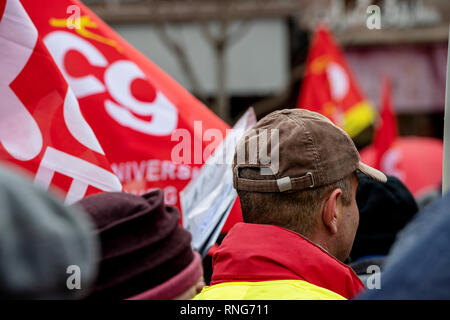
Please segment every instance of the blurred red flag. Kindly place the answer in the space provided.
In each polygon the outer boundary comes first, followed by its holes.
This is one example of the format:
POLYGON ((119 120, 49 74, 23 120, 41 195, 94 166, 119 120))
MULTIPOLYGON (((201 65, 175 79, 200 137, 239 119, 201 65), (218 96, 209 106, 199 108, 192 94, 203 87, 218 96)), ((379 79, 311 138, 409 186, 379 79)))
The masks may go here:
POLYGON ((299 97, 297 103, 297 107, 306 109, 320 113, 326 116, 336 124, 343 128, 351 137, 358 135, 361 131, 371 125, 374 119, 374 112, 372 107, 363 96, 348 66, 340 49, 334 41, 332 36, 325 25, 319 25, 314 34, 306 64, 306 68, 299 97))
MULTIPOLYGON (((47 47, 79 102, 83 115, 91 126, 104 150, 113 170, 122 183, 126 192, 142 194, 153 188, 160 188, 164 190, 166 204, 180 206, 179 193, 195 175, 206 159, 214 144, 221 141, 204 142, 204 134, 209 130, 214 130, 224 137, 229 126, 206 107, 157 66, 128 43, 78 0, 21 0, 24 6, 40 33, 47 47), (183 142, 183 158, 191 161, 180 162, 173 161, 173 151, 183 142)), ((240 209, 238 203, 230 214, 229 221, 241 221, 240 209)))
POLYGON ((385 76, 382 82, 381 93, 380 114, 375 130, 374 135, 374 139, 373 144, 376 151, 375 166, 379 170, 381 167, 381 161, 387 150, 389 150, 397 139, 397 130, 396 119, 394 114, 392 110, 391 95, 391 81, 389 77, 385 76))
MULTIPOLYGON (((381 170, 387 174, 395 176, 401 180, 408 188, 416 198, 420 198, 430 192, 441 191, 443 152, 443 143, 441 139, 426 137, 398 137, 394 145, 385 154, 381 162, 381 170)), ((361 161, 371 166, 375 167, 376 151, 373 143, 360 151, 361 161)))
POLYGON ((101 191, 120 191, 122 187, 119 180, 112 172, 103 150, 92 130, 82 115, 77 99, 60 72, 20 1, 12 0, 0 0, 0 160, 16 165, 30 172, 34 177, 34 183, 42 186, 46 189, 50 187, 56 187, 66 193, 65 202, 70 204, 89 194, 101 191))
POLYGON ((385 76, 382 81, 380 99, 380 112, 375 130, 373 143, 360 151, 361 161, 369 165, 377 168, 389 175, 395 176, 401 180, 408 188, 417 199, 431 191, 440 190, 439 186, 441 182, 442 176, 443 145, 442 140, 428 137, 398 137, 396 118, 393 110, 391 92, 391 81, 389 77, 385 76))
POLYGON ((4 10, 6 6, 6 0, 1 0, 0 3, 0 21, 1 21, 4 11, 4 10))

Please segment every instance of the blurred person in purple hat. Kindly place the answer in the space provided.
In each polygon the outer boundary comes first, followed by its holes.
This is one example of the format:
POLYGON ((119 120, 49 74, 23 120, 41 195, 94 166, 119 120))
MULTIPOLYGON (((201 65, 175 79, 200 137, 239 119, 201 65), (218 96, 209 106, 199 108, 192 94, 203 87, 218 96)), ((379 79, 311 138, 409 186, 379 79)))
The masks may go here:
POLYGON ((199 254, 191 249, 191 235, 179 225, 179 213, 176 207, 163 205, 164 196, 162 190, 156 189, 141 196, 124 193, 103 193, 87 197, 74 204, 88 213, 96 224, 97 232, 101 242, 101 259, 99 267, 99 276, 88 298, 93 299, 120 299, 153 300, 192 299, 204 286, 201 258, 199 254))

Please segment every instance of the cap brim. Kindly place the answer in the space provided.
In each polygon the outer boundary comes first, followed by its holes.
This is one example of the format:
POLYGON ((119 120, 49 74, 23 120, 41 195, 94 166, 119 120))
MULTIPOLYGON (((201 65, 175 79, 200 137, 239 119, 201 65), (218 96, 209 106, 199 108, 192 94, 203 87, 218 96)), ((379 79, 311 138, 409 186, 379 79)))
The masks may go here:
POLYGON ((383 183, 387 182, 387 178, 385 174, 380 171, 369 166, 361 162, 359 162, 358 169, 360 171, 367 176, 373 179, 383 183))

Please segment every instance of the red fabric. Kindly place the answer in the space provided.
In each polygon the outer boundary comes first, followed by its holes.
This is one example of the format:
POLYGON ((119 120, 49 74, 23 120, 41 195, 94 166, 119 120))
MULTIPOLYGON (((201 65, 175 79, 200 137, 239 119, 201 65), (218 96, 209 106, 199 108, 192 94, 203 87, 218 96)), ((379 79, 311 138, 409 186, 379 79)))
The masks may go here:
POLYGON ((320 113, 326 116, 336 124, 345 128, 343 115, 357 104, 365 100, 346 62, 341 50, 335 42, 331 34, 325 25, 322 24, 317 27, 312 40, 306 64, 306 69, 297 103, 297 107, 306 109, 320 113))
POLYGON ((381 109, 380 116, 374 135, 374 140, 373 144, 376 151, 375 168, 381 169, 381 162, 384 155, 393 145, 397 138, 397 130, 396 119, 394 114, 392 110, 391 97, 391 83, 390 78, 384 77, 382 85, 381 100, 381 109))
POLYGON ((6 0, 0 0, 0 21, 1 21, 4 11, 6 4, 6 0))
MULTIPOLYGON (((180 208, 179 193, 196 174, 204 162, 203 151, 214 142, 204 142, 203 135, 207 129, 218 129, 224 137, 229 126, 206 107, 157 66, 123 39, 83 4, 76 0, 20 0, 34 24, 59 69, 72 89, 79 103, 83 116, 92 128, 114 172, 120 180, 124 191, 141 195, 154 187, 164 189, 166 203, 180 208), (191 154, 189 163, 174 163, 172 155, 175 146, 186 141, 179 137, 172 140, 172 133, 177 129, 189 134, 186 145, 191 154), (194 127, 194 121, 201 121, 200 126, 194 127)), ((18 83, 17 90, 23 91, 24 98, 28 99, 37 87, 55 83, 51 73, 33 69, 33 84, 18 83)), ((230 214, 230 221, 242 221, 238 204, 230 214)), ((51 131, 60 131, 48 122, 51 131)), ((43 118, 50 119, 49 112, 45 111, 43 118)), ((82 151, 72 150, 77 154, 82 151)))
POLYGON ((271 225, 264 225, 241 223, 237 223, 230 231, 214 254, 213 259, 213 272, 211 285, 225 282, 240 281, 298 280, 302 280, 327 289, 339 294, 348 299, 353 297, 365 287, 352 269, 334 258, 325 251, 298 234, 283 228, 271 225))
MULTIPOLYGON (((408 188, 414 196, 417 199, 431 191, 436 191, 441 189, 443 160, 443 141, 440 139, 425 137, 398 137, 394 146, 387 153, 381 167, 382 171, 389 175, 393 175, 400 179, 408 188)), ((360 151, 361 161, 370 166, 375 166, 376 151, 373 144, 360 151)))
POLYGON ((0 89, 0 98, 2 102, 0 106, 0 160, 19 166, 35 176, 35 182, 46 188, 55 187, 67 194, 66 199, 67 204, 79 199, 83 196, 100 191, 120 191, 122 187, 118 179, 112 172, 110 165, 93 132, 82 116, 76 99, 43 42, 42 38, 19 1, 8 0, 6 4, 2 1, 0 10, 4 10, 0 25, 0 89))

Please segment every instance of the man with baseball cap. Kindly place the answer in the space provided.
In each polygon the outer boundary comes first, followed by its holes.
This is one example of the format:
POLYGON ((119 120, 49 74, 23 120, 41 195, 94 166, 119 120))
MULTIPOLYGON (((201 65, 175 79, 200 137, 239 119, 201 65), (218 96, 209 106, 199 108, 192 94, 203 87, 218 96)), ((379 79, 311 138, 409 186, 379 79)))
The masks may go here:
POLYGON ((359 221, 359 215, 355 197, 358 184, 356 172, 361 172, 374 179, 385 183, 386 175, 360 162, 359 154, 351 138, 343 131, 322 115, 302 109, 287 109, 274 112, 261 119, 238 143, 233 162, 234 186, 239 195, 244 222, 236 224, 229 232, 213 256, 213 274, 210 286, 204 289, 195 299, 351 299, 365 287, 352 270, 343 263, 350 253, 359 221))

